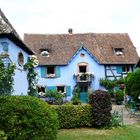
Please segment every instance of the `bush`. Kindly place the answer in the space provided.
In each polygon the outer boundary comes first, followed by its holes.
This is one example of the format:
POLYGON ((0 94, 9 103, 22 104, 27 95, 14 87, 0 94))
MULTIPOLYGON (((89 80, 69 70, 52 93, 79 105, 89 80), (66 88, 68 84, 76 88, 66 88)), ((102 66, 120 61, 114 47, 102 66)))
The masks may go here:
POLYGON ((50 104, 59 105, 63 104, 63 97, 65 97, 65 94, 60 93, 62 92, 59 93, 58 91, 54 90, 48 90, 45 95, 48 99, 47 103, 48 102, 50 104))
POLYGON ((76 105, 80 105, 81 104, 80 97, 81 89, 79 87, 75 87, 75 89, 73 91, 73 96, 71 100, 72 102, 72 104, 76 105))
POLYGON ((7 138, 6 134, 2 131, 0 131, 0 140, 7 140, 7 138))
POLYGON ((0 128, 7 134, 8 140, 26 140, 30 139, 35 140, 56 140, 56 137, 58 125, 56 112, 51 107, 41 100, 34 97, 26 96, 2 96, 4 97, 0 97, 0 128))
POLYGON ((115 95, 116 93, 116 103, 117 103, 121 102, 121 104, 124 99, 124 95, 123 90, 119 90, 121 89, 117 90, 116 89, 115 95))
POLYGON ((57 110, 58 117, 60 128, 70 128, 85 127, 90 127, 91 125, 91 121, 92 117, 91 112, 91 106, 89 105, 75 105, 77 106, 70 104, 64 104, 66 105, 56 106, 55 107, 56 112, 57 110))
POLYGON ((91 104, 92 108, 92 124, 93 126, 98 128, 103 127, 109 127, 111 122, 111 109, 112 109, 111 105, 111 101, 110 96, 107 92, 99 90, 96 90, 94 93, 90 94, 89 99, 89 103, 91 104))

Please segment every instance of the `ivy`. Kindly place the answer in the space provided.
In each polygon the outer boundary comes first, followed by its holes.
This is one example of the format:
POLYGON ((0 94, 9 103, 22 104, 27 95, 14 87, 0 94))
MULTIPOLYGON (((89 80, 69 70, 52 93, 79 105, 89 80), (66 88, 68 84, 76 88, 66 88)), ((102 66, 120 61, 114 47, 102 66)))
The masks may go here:
POLYGON ((0 59, 0 96, 3 95, 11 95, 13 91, 14 80, 13 76, 15 75, 15 71, 16 67, 14 63, 10 62, 8 65, 4 65, 3 61, 0 59))
POLYGON ((33 55, 29 57, 27 62, 24 66, 24 69, 27 70, 28 70, 27 78, 28 82, 28 86, 29 84, 28 89, 28 95, 32 96, 36 96, 37 94, 37 74, 34 70, 34 66, 35 68, 38 64, 38 61, 36 56, 33 55))

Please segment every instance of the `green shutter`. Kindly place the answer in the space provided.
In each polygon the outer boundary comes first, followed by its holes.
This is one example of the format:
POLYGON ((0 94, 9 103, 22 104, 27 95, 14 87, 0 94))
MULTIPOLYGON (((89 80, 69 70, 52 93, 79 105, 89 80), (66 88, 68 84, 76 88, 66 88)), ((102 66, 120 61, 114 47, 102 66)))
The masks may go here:
POLYGON ((56 90, 56 86, 47 86, 47 90, 56 90))
POLYGON ((122 66, 117 66, 117 74, 121 74, 122 72, 122 66))
POLYGON ((46 67, 45 66, 41 66, 41 76, 42 78, 46 78, 46 67))
POLYGON ((56 66, 56 77, 60 77, 60 66, 56 66))
POLYGON ((66 94, 67 96, 71 96, 71 86, 66 86, 66 94))

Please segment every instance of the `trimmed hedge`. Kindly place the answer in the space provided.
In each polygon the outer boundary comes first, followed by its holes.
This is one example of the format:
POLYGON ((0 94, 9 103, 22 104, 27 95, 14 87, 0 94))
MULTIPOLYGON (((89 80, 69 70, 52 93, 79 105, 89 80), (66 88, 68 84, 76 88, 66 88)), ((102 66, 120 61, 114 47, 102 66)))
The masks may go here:
POLYGON ((96 90, 94 93, 90 94, 89 99, 89 103, 91 104, 92 108, 92 118, 93 116, 92 124, 93 126, 98 128, 103 127, 109 127, 111 124, 111 110, 112 108, 111 103, 110 94, 107 93, 107 92, 100 90, 96 90))
POLYGON ((57 116, 55 110, 50 107, 49 105, 37 98, 28 96, 1 96, 0 99, 0 129, 4 131, 7 134, 8 140, 26 140, 30 139, 35 140, 56 140, 57 131, 58 125, 57 116))
POLYGON ((6 134, 2 131, 0 131, 0 140, 7 140, 7 138, 6 134))
POLYGON ((57 111, 59 123, 60 128, 70 128, 85 127, 89 127, 93 126, 91 124, 92 117, 91 110, 91 106, 89 105, 78 105, 66 104, 64 105, 58 106, 54 106, 55 110, 57 111))

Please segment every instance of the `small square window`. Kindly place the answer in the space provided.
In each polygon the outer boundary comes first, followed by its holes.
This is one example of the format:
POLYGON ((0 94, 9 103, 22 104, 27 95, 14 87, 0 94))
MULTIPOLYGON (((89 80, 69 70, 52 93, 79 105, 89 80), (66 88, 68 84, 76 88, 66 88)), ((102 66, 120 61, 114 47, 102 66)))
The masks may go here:
POLYGON ((48 66, 47 69, 47 77, 55 77, 55 67, 53 66, 48 66))
POLYGON ((57 86, 57 91, 61 93, 65 93, 65 86, 57 86))
POLYGON ((117 56, 123 55, 124 54, 123 49, 124 48, 115 48, 114 51, 117 56))
POLYGON ((122 68, 122 72, 127 73, 130 71, 130 67, 128 66, 123 66, 122 68))

